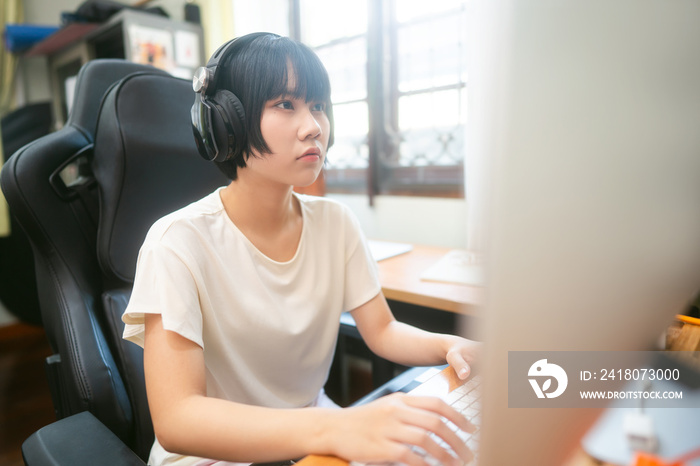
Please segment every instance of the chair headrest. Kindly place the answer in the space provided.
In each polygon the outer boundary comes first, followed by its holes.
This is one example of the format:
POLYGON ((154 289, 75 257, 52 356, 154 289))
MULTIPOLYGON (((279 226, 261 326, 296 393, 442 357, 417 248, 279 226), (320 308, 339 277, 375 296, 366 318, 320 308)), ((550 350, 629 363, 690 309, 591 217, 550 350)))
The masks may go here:
POLYGON ((121 59, 93 59, 81 67, 76 81, 75 98, 71 112, 66 123, 79 128, 92 142, 96 121, 102 98, 110 86, 124 77, 135 72, 144 72, 159 73, 167 75, 165 71, 159 70, 149 65, 138 64, 121 59))
POLYGON ((107 280, 116 280, 129 283, 133 282, 138 252, 148 230, 155 220, 206 195, 229 181, 215 165, 201 158, 196 148, 190 121, 190 109, 195 97, 189 81, 164 75, 138 73, 128 76, 112 88, 105 97, 100 111, 95 140, 93 170, 100 191, 100 213, 97 241, 98 260, 107 280))

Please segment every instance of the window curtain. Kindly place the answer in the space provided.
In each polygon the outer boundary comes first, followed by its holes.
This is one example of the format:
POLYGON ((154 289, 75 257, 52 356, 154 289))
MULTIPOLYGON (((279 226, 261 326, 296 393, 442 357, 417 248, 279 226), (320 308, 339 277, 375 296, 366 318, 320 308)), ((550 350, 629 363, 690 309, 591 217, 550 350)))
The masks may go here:
MULTIPOLYGON (((0 116, 4 115, 11 110, 14 104, 14 91, 15 87, 14 83, 16 72, 18 57, 12 54, 5 48, 4 41, 0 45, 0 116)), ((0 27, 4 28, 5 24, 21 23, 23 20, 23 5, 21 0, 3 0, 0 3, 0 27)), ((9 211, 4 196, 0 190, 0 237, 8 236, 10 233, 10 224, 9 211)), ((0 171, 5 158, 2 148, 2 141, 0 137, 0 171)))

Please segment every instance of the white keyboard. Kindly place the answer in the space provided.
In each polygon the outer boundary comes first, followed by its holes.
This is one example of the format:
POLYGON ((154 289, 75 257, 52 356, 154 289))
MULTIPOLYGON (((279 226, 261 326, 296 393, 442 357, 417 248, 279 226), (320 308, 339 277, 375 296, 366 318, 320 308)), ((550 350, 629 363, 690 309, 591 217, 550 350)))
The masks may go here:
MULTIPOLYGON (((474 454, 474 458, 467 466, 473 466, 477 464, 478 450, 478 438, 481 422, 480 416, 481 410, 481 393, 480 389, 481 381, 481 377, 477 375, 445 396, 442 397, 444 401, 466 417, 476 428, 475 433, 469 433, 459 430, 456 425, 449 421, 446 421, 453 430, 464 442, 474 454)), ((441 463, 418 447, 414 447, 414 451, 421 455, 432 466, 440 466, 441 463)), ((369 463, 351 462, 350 466, 401 466, 401 463, 386 462, 380 463, 369 463)), ((433 434, 433 438, 439 444, 451 451, 451 449, 444 441, 433 434)))

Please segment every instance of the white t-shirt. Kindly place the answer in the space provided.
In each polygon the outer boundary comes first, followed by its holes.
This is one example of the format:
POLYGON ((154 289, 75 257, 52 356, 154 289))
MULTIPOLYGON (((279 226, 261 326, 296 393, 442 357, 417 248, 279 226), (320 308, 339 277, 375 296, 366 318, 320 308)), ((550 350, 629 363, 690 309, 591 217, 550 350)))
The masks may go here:
POLYGON ((123 317, 125 324, 124 338, 143 346, 144 314, 161 314, 164 328, 177 333, 201 346, 205 354, 207 396, 254 405, 278 408, 304 407, 314 403, 327 379, 337 338, 341 312, 354 309, 370 300, 380 292, 377 270, 357 221, 347 207, 329 199, 294 194, 300 203, 303 221, 301 238, 294 257, 286 262, 277 262, 262 254, 242 233, 227 215, 218 191, 157 221, 151 228, 140 251, 131 299, 123 317))

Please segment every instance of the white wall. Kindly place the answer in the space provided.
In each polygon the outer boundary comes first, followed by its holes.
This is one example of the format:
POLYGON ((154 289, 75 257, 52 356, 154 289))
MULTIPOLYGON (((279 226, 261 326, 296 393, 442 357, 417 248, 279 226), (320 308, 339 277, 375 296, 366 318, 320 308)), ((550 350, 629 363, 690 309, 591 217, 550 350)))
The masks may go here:
POLYGON ((370 238, 453 248, 466 248, 466 228, 467 208, 465 199, 456 199, 392 196, 377 196, 373 207, 369 206, 368 197, 364 195, 351 195, 330 194, 326 196, 347 204, 357 216, 366 235, 370 238))
MULTIPOLYGON (((45 57, 24 57, 19 62, 17 89, 17 102, 19 106, 26 104, 50 100, 48 72, 48 64, 45 57)), ((49 25, 59 25, 61 12, 74 10, 80 4, 80 0, 55 0, 51 1, 41 0, 24 0, 24 20, 26 24, 49 25)))
MULTIPOLYGON (((23 0, 24 8, 25 22, 29 23, 51 25, 59 25, 62 12, 74 12, 85 0, 23 0)), ((184 20, 184 6, 187 0, 156 0, 149 3, 148 7, 161 7, 170 15, 171 19, 178 20, 184 20)), ((122 3, 127 5, 135 2, 122 0, 122 3)), ((197 2, 201 5, 210 2, 207 0, 197 2)))

